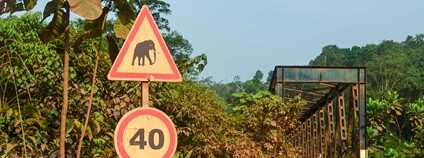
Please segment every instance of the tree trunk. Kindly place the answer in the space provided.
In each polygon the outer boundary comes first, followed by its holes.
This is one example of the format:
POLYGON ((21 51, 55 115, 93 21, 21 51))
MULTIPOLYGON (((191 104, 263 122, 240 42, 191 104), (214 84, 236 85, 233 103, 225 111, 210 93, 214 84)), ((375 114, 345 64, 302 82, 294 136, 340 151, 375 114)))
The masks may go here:
POLYGON ((61 114, 60 135, 60 158, 65 158, 65 149, 66 129, 66 122, 68 107, 68 91, 69 61, 69 52, 70 48, 69 37, 69 19, 70 13, 69 6, 65 1, 65 5, 64 5, 66 10, 65 17, 68 20, 64 23, 66 23, 65 34, 65 47, 64 58, 63 79, 63 104, 61 114))
POLYGON ((100 36, 99 40, 98 51, 96 56, 95 65, 93 72, 92 82, 90 95, 89 102, 86 115, 84 126, 82 131, 81 136, 79 140, 77 152, 77 158, 80 158, 81 156, 81 150, 83 142, 83 141, 90 117, 91 110, 92 108, 92 104, 94 93, 94 89, 96 78, 96 74, 97 72, 100 55, 101 49, 101 44, 102 36, 100 36))

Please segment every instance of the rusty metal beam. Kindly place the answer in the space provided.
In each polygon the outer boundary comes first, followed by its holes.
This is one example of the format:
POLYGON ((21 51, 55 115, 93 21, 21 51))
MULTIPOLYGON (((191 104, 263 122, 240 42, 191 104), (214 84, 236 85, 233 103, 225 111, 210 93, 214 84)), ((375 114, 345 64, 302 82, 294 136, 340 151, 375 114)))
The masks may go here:
POLYGON ((302 123, 302 139, 303 137, 302 141, 303 145, 302 150, 303 152, 302 153, 304 158, 308 157, 307 156, 307 132, 306 123, 304 123, 306 122, 302 123))
POLYGON ((327 86, 332 88, 336 87, 336 85, 327 83, 319 83, 317 84, 327 86))
POLYGON ((307 157, 311 157, 312 155, 312 150, 311 152, 312 148, 311 131, 311 121, 310 117, 307 121, 307 157))
POLYGON ((338 96, 338 100, 339 116, 339 120, 340 134, 341 140, 347 140, 346 131, 346 125, 345 108, 345 101, 343 93, 342 93, 338 96))
POLYGON ((334 115, 334 110, 333 103, 330 101, 327 106, 328 122, 327 122, 329 130, 329 140, 328 145, 329 153, 327 154, 329 157, 333 157, 336 156, 335 138, 335 132, 334 115))
MULTIPOLYGON (((331 87, 320 87, 322 88, 317 88, 307 89, 306 91, 314 92, 326 90, 328 91, 331 90, 331 87)), ((324 95, 326 94, 320 93, 318 94, 322 94, 324 95)))
POLYGON ((318 157, 318 152, 319 154, 318 148, 319 144, 318 146, 318 135, 317 120, 317 114, 314 114, 312 117, 312 125, 313 131, 312 135, 313 139, 313 150, 312 148, 313 152, 312 152, 313 157, 318 157))
POLYGON ((318 101, 318 103, 311 106, 309 110, 304 113, 300 118, 301 123, 302 122, 305 121, 305 120, 313 115, 319 108, 324 106, 332 99, 340 93, 350 85, 345 83, 340 83, 335 87, 330 90, 327 94, 318 101))
POLYGON ((340 139, 339 138, 338 147, 338 155, 342 156, 344 153, 346 149, 345 147, 347 139, 347 135, 346 120, 345 101, 344 94, 342 93, 340 93, 337 98, 338 102, 338 128, 339 132, 338 135, 340 139))
POLYGON ((351 89, 351 94, 353 102, 354 112, 355 119, 356 118, 360 117, 359 116, 359 102, 358 87, 359 89, 358 84, 353 84, 352 88, 351 89))
MULTIPOLYGON (((303 98, 301 99, 304 99, 307 103, 311 104, 315 104, 318 102, 314 101, 306 100, 303 98)), ((286 99, 294 100, 296 98, 288 97, 283 97, 286 99)))
POLYGON ((325 96, 325 94, 316 93, 314 92, 310 92, 303 90, 295 89, 286 87, 283 89, 290 91, 292 91, 302 93, 313 95, 321 97, 325 96))
POLYGON ((359 93, 358 88, 359 90, 359 86, 357 83, 352 85, 351 90, 350 110, 352 114, 351 114, 350 118, 352 123, 350 125, 348 131, 351 131, 351 140, 352 157, 358 157, 359 155, 359 148, 360 144, 359 139, 359 130, 360 132, 359 123, 359 101, 360 103, 359 97, 359 93))
POLYGON ((298 138, 298 143, 296 147, 302 147, 302 136, 303 138, 302 131, 302 126, 299 126, 297 132, 298 132, 298 136, 297 140, 298 138))
POLYGON ((319 156, 322 156, 324 158, 326 157, 325 150, 325 144, 326 146, 325 137, 325 125, 324 110, 321 108, 319 112, 319 128, 320 144, 320 150, 319 150, 321 155, 319 156))

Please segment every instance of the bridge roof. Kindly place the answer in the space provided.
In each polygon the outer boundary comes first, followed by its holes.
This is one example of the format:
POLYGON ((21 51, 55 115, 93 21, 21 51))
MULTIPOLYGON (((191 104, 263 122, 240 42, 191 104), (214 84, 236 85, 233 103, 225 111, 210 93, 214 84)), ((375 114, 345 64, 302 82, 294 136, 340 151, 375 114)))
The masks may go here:
POLYGON ((305 106, 299 119, 303 120, 315 113, 318 108, 324 106, 327 102, 333 98, 339 93, 343 92, 349 86, 356 83, 366 83, 366 67, 333 67, 311 66, 276 66, 274 70, 271 82, 270 81, 269 91, 286 99, 292 99, 296 96, 300 96, 307 101, 307 105, 305 106))

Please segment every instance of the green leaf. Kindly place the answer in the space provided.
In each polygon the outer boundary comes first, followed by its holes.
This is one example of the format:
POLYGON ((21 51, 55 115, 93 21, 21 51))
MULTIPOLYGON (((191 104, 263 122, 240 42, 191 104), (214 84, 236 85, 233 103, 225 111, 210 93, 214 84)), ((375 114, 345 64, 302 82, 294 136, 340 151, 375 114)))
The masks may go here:
POLYGON ((6 113, 6 117, 8 118, 12 116, 13 112, 13 110, 12 109, 8 109, 6 113))
POLYGON ((102 130, 101 129, 99 122, 96 120, 91 120, 90 123, 91 127, 90 128, 94 131, 92 132, 98 133, 102 130))
POLYGON ((126 38, 130 31, 134 22, 134 20, 130 19, 129 18, 124 16, 122 13, 118 13, 118 17, 113 27, 114 29, 115 35, 117 38, 126 39, 126 38))
POLYGON ((86 132, 86 136, 88 136, 89 140, 92 140, 93 136, 92 131, 90 127, 91 126, 87 126, 86 132))
POLYGON ((133 24, 136 17, 135 13, 131 5, 126 1, 118 0, 114 0, 114 3, 116 7, 117 7, 119 11, 117 20, 115 21, 114 28, 115 36, 118 38, 125 39, 127 36, 133 24))
POLYGON ((117 44, 115 40, 111 35, 107 35, 108 49, 109 55, 112 62, 112 64, 115 60, 119 52, 119 49, 117 44))
POLYGON ((107 142, 102 138, 94 138, 93 141, 96 146, 101 147, 107 142))
POLYGON ((185 158, 190 158, 192 154, 193 150, 190 151, 190 152, 186 154, 185 158))
POLYGON ((89 20, 93 20, 99 17, 102 13, 101 5, 101 1, 99 0, 67 0, 68 4, 69 3, 71 11, 84 18, 89 20))
POLYGON ((41 40, 43 43, 47 43, 55 38, 59 37, 65 30, 67 21, 69 20, 68 17, 64 16, 65 14, 63 10, 58 10, 54 15, 53 19, 52 20, 47 27, 42 30, 39 34, 39 36, 41 40))
POLYGON ((113 0, 113 1, 115 5, 117 9, 118 7, 119 13, 120 13, 124 16, 130 19, 135 20, 136 17, 135 12, 133 9, 133 8, 130 3, 127 2, 129 1, 117 0, 113 0))
POLYGON ((34 8, 34 7, 37 3, 37 0, 24 0, 25 8, 27 11, 28 11, 34 8))
POLYGON ((69 121, 67 124, 66 130, 66 134, 68 134, 72 131, 74 127, 74 122, 76 121, 69 121))
POLYGON ((83 126, 82 125, 77 119, 74 119, 73 123, 76 127, 82 131, 83 126))
POLYGON ((109 8, 105 7, 104 7, 102 11, 102 13, 97 19, 91 20, 87 20, 87 24, 84 27, 85 30, 88 31, 94 29, 102 29, 105 24, 106 20, 106 17, 109 11, 109 8))
POLYGON ((95 119, 98 121, 103 122, 104 120, 104 116, 99 112, 94 112, 93 114, 95 119))
POLYGON ((83 42, 85 38, 86 34, 84 34, 82 35, 76 39, 72 45, 72 47, 74 50, 74 52, 78 53, 82 53, 81 49, 79 47, 83 42))
POLYGON ((43 21, 52 14, 55 13, 58 7, 57 8, 57 4, 58 6, 57 1, 53 0, 53 1, 48 2, 45 6, 43 13, 43 17, 42 21, 43 21))
POLYGON ((102 12, 101 16, 94 20, 89 20, 85 26, 84 27, 85 30, 89 31, 86 35, 87 38, 92 38, 101 36, 104 31, 104 29, 106 25, 106 21, 108 12, 109 12, 109 8, 105 7, 102 12))

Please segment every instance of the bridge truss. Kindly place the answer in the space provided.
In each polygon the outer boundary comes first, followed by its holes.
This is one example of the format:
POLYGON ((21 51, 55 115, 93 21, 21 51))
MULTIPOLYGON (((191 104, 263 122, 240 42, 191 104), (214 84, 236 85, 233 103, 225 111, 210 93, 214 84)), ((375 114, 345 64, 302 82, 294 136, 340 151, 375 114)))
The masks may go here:
POLYGON ((301 115, 297 118, 302 124, 285 135, 285 139, 289 141, 293 147, 298 147, 302 152, 303 157, 307 158, 311 157, 316 158, 321 157, 325 158, 342 157, 354 157, 367 158, 366 129, 366 67, 322 67, 300 66, 276 66, 273 75, 272 80, 269 87, 269 91, 286 99, 291 99, 299 95, 307 101, 307 105, 302 109, 301 115))

